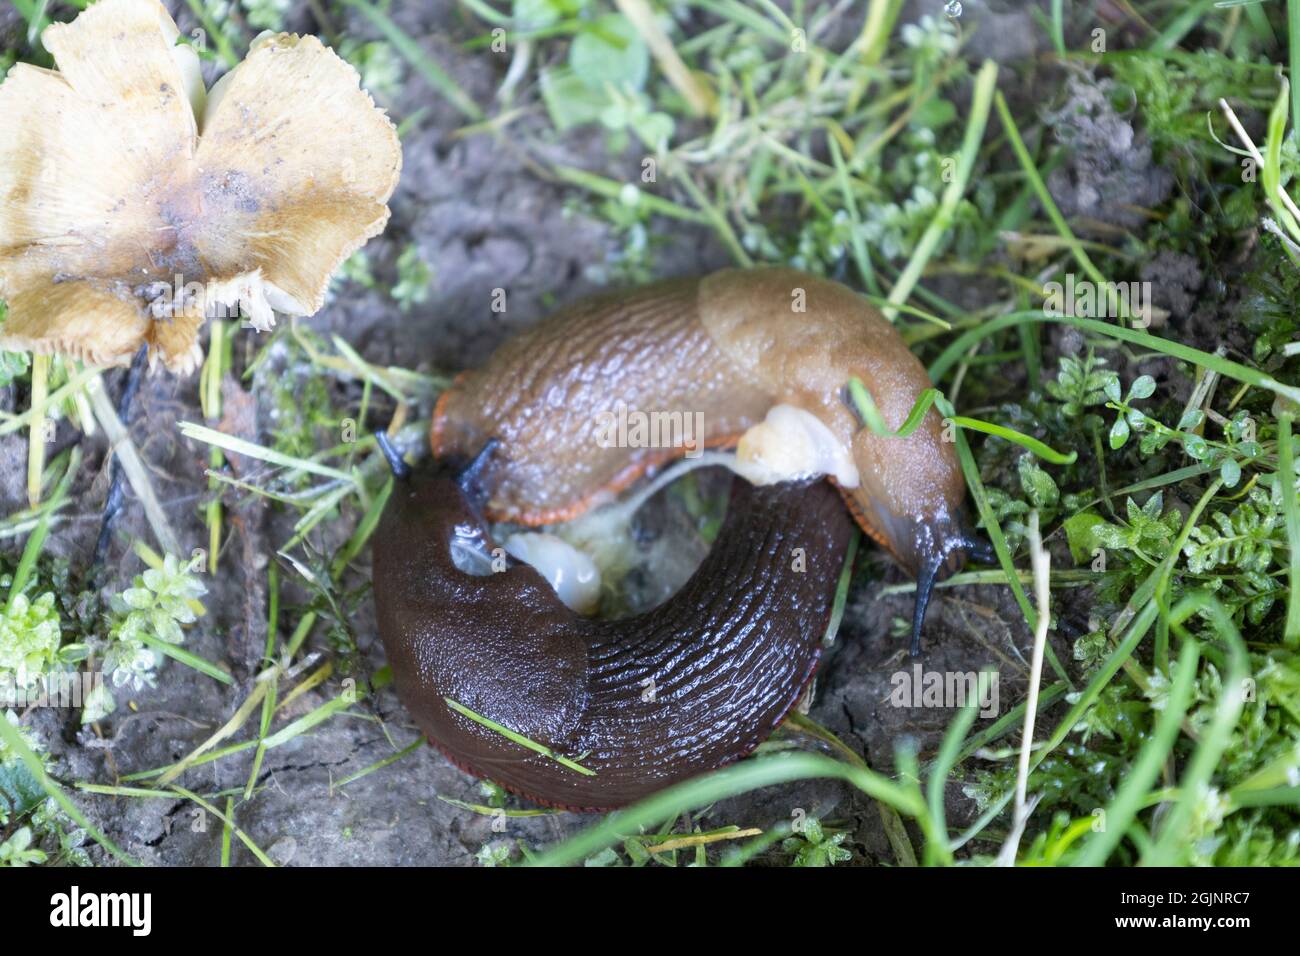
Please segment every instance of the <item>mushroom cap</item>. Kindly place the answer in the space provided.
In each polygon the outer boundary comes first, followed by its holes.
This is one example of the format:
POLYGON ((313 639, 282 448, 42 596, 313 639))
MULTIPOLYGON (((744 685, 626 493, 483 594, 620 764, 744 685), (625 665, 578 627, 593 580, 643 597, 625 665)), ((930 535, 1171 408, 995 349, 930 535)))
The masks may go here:
POLYGON ((190 372, 202 359, 196 336, 206 316, 234 312, 259 328, 270 328, 275 312, 307 316, 322 308, 330 276, 344 260, 388 223, 387 203, 401 174, 401 150, 394 125, 363 89, 356 71, 313 36, 265 34, 208 98, 201 129, 195 113, 204 100, 194 86, 193 51, 176 43, 178 28, 158 0, 99 0, 70 23, 50 25, 42 35, 58 71, 19 64, 0 85, 0 297, 9 305, 0 347, 64 353, 97 365, 126 364, 143 343, 173 371, 190 372))

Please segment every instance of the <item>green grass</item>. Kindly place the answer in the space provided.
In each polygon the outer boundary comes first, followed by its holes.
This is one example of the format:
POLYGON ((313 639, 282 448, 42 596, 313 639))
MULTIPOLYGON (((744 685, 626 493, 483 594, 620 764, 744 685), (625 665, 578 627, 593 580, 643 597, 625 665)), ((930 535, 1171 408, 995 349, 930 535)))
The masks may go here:
MULTIPOLYGON (((1182 192, 1256 211, 1215 226, 1153 211, 1155 227, 1106 244, 1084 241, 1051 197, 1045 175, 1065 154, 1047 152, 1050 134, 1033 114, 1017 116, 983 73, 963 126, 939 126, 932 146, 935 170, 956 157, 941 200, 909 224, 890 201, 917 181, 892 175, 891 157, 908 157, 909 124, 895 119, 926 113, 969 74, 958 62, 880 40, 879 22, 868 24, 866 49, 835 55, 811 45, 804 60, 781 53, 781 18, 770 10, 701 1, 720 23, 705 35, 673 37, 688 65, 716 79, 720 116, 706 133, 667 145, 645 142, 675 188, 640 190, 643 213, 710 225, 737 262, 783 261, 816 271, 839 272, 847 258, 863 286, 906 320, 935 308, 953 331, 913 327, 940 390, 959 385, 962 403, 983 413, 956 417, 1040 454, 1047 467, 1017 472, 1015 446, 961 443, 968 482, 1029 628, 1037 621, 1019 580, 1022 516, 1036 509, 1046 538, 1085 548, 1098 535, 1110 543, 1107 571, 1054 569, 1053 598, 1068 608, 1082 582, 1113 611, 1111 629, 1079 639, 1069 668, 1052 658, 1063 680, 1047 686, 1038 704, 1049 733, 1034 749, 1027 789, 1041 798, 1018 852, 1025 864, 1290 860, 1297 823, 1292 789, 1232 804, 1225 818, 1206 817, 1208 795, 1258 777, 1264 764, 1296 766, 1297 727, 1288 676, 1240 710, 1232 685, 1264 669, 1290 674, 1297 602, 1287 585, 1299 567, 1289 418, 1271 410, 1300 396, 1288 365, 1224 356, 1158 329, 1130 328, 1125 310, 1109 321, 1044 314, 1025 293, 1074 268, 1093 282, 1128 281, 1156 250, 1186 251, 1211 269, 1215 247, 1277 200, 1294 162, 1271 127, 1261 191, 1248 192, 1209 134, 1193 137, 1170 104, 1176 97, 1222 95, 1246 111, 1263 106, 1255 63, 1217 53, 1186 61, 1187 87, 1140 90, 1138 120, 1148 120, 1152 140, 1177 150, 1182 192), (1039 332, 1048 323, 1074 326, 1097 355, 1121 370, 1145 356, 1167 356, 1189 379, 1211 374, 1238 384, 1226 398, 1202 394, 1194 421, 1153 388, 1126 400, 1115 372, 1101 373, 1094 393, 1076 396, 1039 332), (1025 197, 1036 200, 1059 249, 1024 275, 988 262, 1002 240, 955 212, 963 201, 1002 214, 998 228, 1031 236, 1037 228, 1025 197), (925 286, 959 265, 1005 286, 983 309, 955 308, 925 286), (980 370, 985 349, 1037 370, 1057 392, 1008 395, 980 370), (1186 521, 1167 510, 1123 518, 1128 495, 1152 505, 1154 494, 1191 493, 1200 503, 1186 521), (1241 739, 1247 719, 1262 724, 1259 755, 1227 765, 1224 742, 1241 739), (724 52, 742 36, 770 55, 738 73, 724 52), (777 230, 760 219, 763 211, 797 210, 794 229, 777 230), (1085 764, 1096 758, 1105 769, 1076 797, 1085 764), (983 126, 989 93, 1000 122, 1000 140, 983 126), (1208 556, 1254 560, 1249 575, 1208 556), (744 183, 722 206, 715 183, 744 183), (1243 439, 1234 411, 1253 421, 1251 440, 1243 439), (1163 803, 1173 809, 1154 830, 1151 817, 1163 803), (1104 813, 1108 827, 1094 833, 1093 811, 1104 813), (872 67, 882 61, 895 67, 891 78, 872 67), (871 224, 897 222, 894 233, 871 224)), ((897 798, 891 805, 921 827, 926 861, 992 861, 989 839, 1005 825, 1015 776, 1008 737, 1019 724, 1008 716, 969 736, 958 722, 931 761, 928 810, 897 798), (966 788, 983 811, 972 828, 952 835, 934 810, 944 782, 966 788)), ((1248 56, 1278 57, 1276 12, 1229 21, 1203 3, 1156 19, 1150 49, 1114 51, 1123 81, 1153 83, 1169 68, 1139 69, 1213 45, 1218 31, 1248 56)), ((738 770, 715 773, 621 814, 540 859, 543 863, 587 860, 642 828, 758 784, 738 770)), ((1060 55, 1108 64, 1108 57, 1065 48, 1065 5, 1053 4, 1047 27, 1060 55)), ((595 197, 597 215, 621 195, 619 181, 564 174, 595 197)), ((1251 269, 1293 283, 1286 259, 1266 249, 1251 269)), ((660 93, 651 82, 642 91, 655 109, 660 93)))

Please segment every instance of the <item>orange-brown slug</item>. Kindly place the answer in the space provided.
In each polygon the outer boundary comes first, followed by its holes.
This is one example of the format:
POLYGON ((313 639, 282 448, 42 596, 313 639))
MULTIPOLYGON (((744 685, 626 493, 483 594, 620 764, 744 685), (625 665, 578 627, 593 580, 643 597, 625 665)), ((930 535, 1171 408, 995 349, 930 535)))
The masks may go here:
POLYGON ((623 404, 632 409, 701 415, 704 427, 697 440, 708 446, 739 445, 741 474, 757 470, 744 466, 779 460, 771 478, 832 474, 859 526, 919 579, 913 648, 916 652, 930 586, 942 572, 956 570, 972 550, 987 553, 965 530, 960 520, 965 487, 952 443, 944 439, 942 419, 934 409, 907 438, 879 436, 862 426, 844 399, 844 386, 855 375, 870 391, 887 426, 897 430, 930 382, 924 368, 877 309, 840 283, 786 268, 719 271, 703 278, 662 282, 634 292, 601 295, 565 309, 503 344, 483 367, 463 374, 438 402, 431 431, 434 457, 472 458, 492 438, 498 439, 486 517, 537 526, 570 520, 594 505, 607 503, 648 471, 689 451, 684 447, 622 447, 598 441, 599 416, 623 404), (795 411, 786 427, 763 427, 772 409, 795 411), (803 462, 787 462, 791 446, 810 449, 803 462), (848 459, 850 474, 836 474, 829 463, 848 459))

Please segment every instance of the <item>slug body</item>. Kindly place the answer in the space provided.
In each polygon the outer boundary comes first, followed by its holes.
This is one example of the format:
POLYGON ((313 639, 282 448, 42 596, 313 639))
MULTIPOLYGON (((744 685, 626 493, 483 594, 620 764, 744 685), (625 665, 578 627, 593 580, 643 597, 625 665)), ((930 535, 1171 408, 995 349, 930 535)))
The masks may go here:
POLYGON ((584 618, 565 607, 545 579, 528 565, 476 577, 459 569, 450 557, 453 536, 489 538, 488 528, 471 499, 453 479, 435 474, 400 478, 374 538, 374 589, 378 624, 400 697, 423 731, 456 765, 540 802, 579 810, 612 809, 707 769, 731 763, 752 751, 785 717, 816 668, 852 526, 839 500, 825 482, 753 488, 736 479, 724 524, 708 556, 683 588, 665 603, 638 617, 613 622, 584 618), (449 706, 447 698, 591 770, 589 776, 526 748, 449 706), (803 549, 804 572, 790 573, 793 549, 803 549))
POLYGON ((858 474, 856 487, 838 483, 859 526, 915 575, 958 569, 970 540, 959 524, 964 485, 952 442, 944 440, 942 418, 933 410, 908 438, 881 437, 862 427, 842 396, 846 383, 855 375, 866 385, 889 428, 900 428, 930 378, 895 330, 870 304, 841 284, 783 267, 724 271, 699 279, 665 281, 631 293, 604 295, 578 303, 504 343, 482 368, 463 374, 439 400, 430 441, 435 458, 472 458, 493 438, 498 440, 485 514, 495 520, 538 526, 572 519, 591 506, 606 503, 648 471, 692 450, 685 445, 638 447, 601 442, 601 420, 622 405, 641 412, 700 416, 703 446, 735 445, 776 406, 793 406, 818 419, 850 455, 858 474))
POLYGON ((851 529, 849 516, 918 578, 913 654, 935 580, 984 549, 960 525, 964 483, 940 417, 932 410, 908 438, 880 437, 863 427, 843 396, 851 377, 864 382, 889 429, 899 429, 930 380, 890 323, 845 286, 789 269, 728 270, 583 301, 504 343, 482 368, 461 375, 438 401, 430 435, 438 473, 412 477, 381 434, 380 442, 401 479, 374 539, 374 584, 379 627, 402 699, 426 733, 457 765, 546 803, 581 809, 614 807, 747 754, 782 720, 815 669, 851 529), (565 607, 539 571, 523 565, 476 577, 453 561, 453 538, 489 542, 488 520, 535 526, 571 520, 675 457, 734 444, 737 472, 757 484, 737 480, 722 531, 703 564, 676 595, 645 615, 615 622, 582 618, 565 607), (654 415, 686 429, 608 440, 611 415, 654 415), (595 772, 589 776, 527 748, 449 706, 448 699, 595 772), (472 460, 456 478, 450 470, 472 460))
MULTIPOLYGON (((918 579, 911 651, 920 654, 920 631, 935 581, 960 569, 969 554, 988 559, 988 547, 964 531, 961 513, 966 490, 952 441, 944 441, 944 422, 933 408, 907 438, 880 436, 862 426, 844 398, 845 383, 855 376, 865 384, 889 429, 899 429, 931 378, 881 313, 844 285, 784 267, 724 271, 584 300, 503 343, 483 367, 462 374, 439 400, 429 438, 435 458, 471 458, 496 439, 485 512, 490 519, 533 525, 563 522, 612 499, 645 473, 702 445, 762 445, 770 411, 804 411, 835 444, 829 459, 852 458, 855 482, 844 481, 827 462, 809 473, 830 472, 859 526, 918 579), (620 407, 703 423, 691 438, 698 445, 602 441, 601 422, 620 407)), ((765 441, 777 459, 794 438, 779 432, 765 441)))

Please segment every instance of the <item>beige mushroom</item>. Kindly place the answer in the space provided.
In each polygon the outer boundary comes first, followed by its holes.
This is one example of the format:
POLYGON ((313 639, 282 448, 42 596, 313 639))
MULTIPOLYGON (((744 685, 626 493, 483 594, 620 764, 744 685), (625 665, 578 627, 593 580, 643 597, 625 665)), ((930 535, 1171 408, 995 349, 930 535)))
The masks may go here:
POLYGON ((402 162, 396 128, 361 87, 355 70, 312 36, 262 35, 246 59, 205 94, 194 50, 177 44, 178 28, 159 0, 99 0, 70 23, 50 25, 42 37, 59 70, 17 65, 0 86, 0 297, 8 306, 0 347, 67 354, 97 365, 125 364, 147 342, 152 360, 184 374, 202 361, 197 335, 206 317, 237 315, 262 330, 274 324, 274 314, 311 315, 322 307, 330 276, 348 256, 385 227, 402 162))

